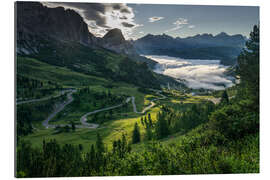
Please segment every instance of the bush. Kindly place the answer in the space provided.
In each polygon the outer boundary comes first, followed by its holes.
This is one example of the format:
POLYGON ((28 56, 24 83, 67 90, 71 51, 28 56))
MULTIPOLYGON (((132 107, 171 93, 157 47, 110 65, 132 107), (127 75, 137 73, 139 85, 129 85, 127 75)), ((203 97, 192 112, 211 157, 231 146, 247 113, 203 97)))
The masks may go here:
POLYGON ((229 138, 233 138, 234 139, 242 137, 247 134, 249 133, 253 133, 258 132, 259 128, 259 119, 258 114, 255 113, 251 111, 249 111, 250 107, 250 105, 249 101, 243 100, 239 102, 239 103, 226 106, 222 107, 222 108, 217 110, 211 114, 210 119, 210 126, 224 135, 229 138))

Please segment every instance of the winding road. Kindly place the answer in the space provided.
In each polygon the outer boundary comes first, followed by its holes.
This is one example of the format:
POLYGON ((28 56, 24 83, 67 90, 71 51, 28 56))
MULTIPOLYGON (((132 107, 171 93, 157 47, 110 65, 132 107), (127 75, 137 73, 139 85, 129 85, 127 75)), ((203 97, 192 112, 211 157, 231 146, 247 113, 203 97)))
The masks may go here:
MULTIPOLYGON (((81 125, 76 125, 76 128, 89 128, 94 129, 99 127, 99 124, 93 123, 88 123, 87 120, 87 116, 101 112, 113 109, 118 108, 131 101, 132 102, 133 110, 134 113, 143 114, 148 110, 154 106, 155 106, 154 100, 155 101, 159 99, 164 99, 167 97, 161 94, 160 95, 161 91, 157 90, 152 90, 154 91, 159 95, 163 97, 157 98, 152 100, 150 105, 146 107, 140 112, 138 112, 136 106, 135 102, 135 98, 134 96, 128 97, 124 103, 117 105, 92 111, 85 114, 80 118, 81 125)), ((59 105, 48 117, 47 119, 42 122, 42 125, 46 128, 54 128, 57 126, 61 126, 61 127, 65 126, 69 126, 71 125, 65 124, 53 125, 49 124, 49 121, 54 118, 57 114, 58 113, 63 110, 66 105, 70 104, 73 100, 72 94, 76 92, 76 90, 72 90, 67 94, 67 98, 68 100, 59 105)))
POLYGON ((55 98, 60 96, 66 93, 67 92, 71 91, 69 88, 68 90, 64 90, 60 91, 60 93, 58 95, 45 97, 46 98, 36 99, 26 100, 24 101, 16 102, 16 106, 17 105, 28 103, 37 102, 48 100, 51 98, 55 98))
MULTIPOLYGON (((80 125, 76 125, 76 128, 86 128, 95 129, 99 127, 99 124, 93 123, 88 123, 87 120, 87 116, 95 114, 103 111, 107 111, 113 109, 118 108, 130 102, 131 101, 133 108, 133 112, 139 114, 143 114, 156 105, 154 101, 163 99, 168 98, 162 94, 161 95, 162 90, 149 89, 156 92, 161 97, 153 99, 149 102, 152 103, 146 107, 140 112, 137 111, 137 108, 135 102, 135 97, 133 96, 127 98, 125 102, 117 105, 92 111, 88 112, 81 117, 80 120, 81 124, 80 125)), ((59 95, 53 97, 57 97, 64 94, 64 93, 68 92, 67 96, 67 100, 65 101, 57 107, 56 108, 42 123, 42 125, 46 128, 54 128, 57 126, 63 127, 64 126, 72 126, 68 124, 61 124, 55 125, 49 124, 49 121, 53 119, 56 115, 64 109, 66 105, 70 104, 74 99, 73 100, 72 94, 76 92, 78 90, 72 89, 68 89, 70 90, 64 90, 59 93, 59 95)), ((16 103, 17 105, 26 103, 42 101, 43 101, 48 99, 52 97, 48 97, 46 98, 29 100, 16 103)), ((210 100, 216 104, 218 103, 220 99, 218 98, 210 98, 206 100, 210 100)))
POLYGON ((132 105, 133 107, 133 111, 134 113, 143 114, 148 110, 154 106, 155 106, 155 103, 153 101, 161 99, 165 99, 167 97, 161 94, 160 95, 161 91, 157 90, 152 90, 155 91, 158 95, 162 96, 161 98, 157 98, 152 100, 150 105, 146 107, 140 112, 138 112, 136 106, 135 102, 135 98, 134 96, 128 97, 124 103, 117 105, 106 108, 101 109, 93 111, 87 113, 81 117, 80 121, 82 125, 78 125, 77 127, 82 128, 80 127, 89 128, 94 128, 92 129, 99 127, 99 124, 91 123, 87 123, 87 116, 100 112, 109 110, 117 108, 122 106, 127 103, 131 100, 132 105))
MULTIPOLYGON (((66 105, 70 104, 73 100, 72 94, 76 92, 78 90, 68 90, 70 91, 67 95, 67 101, 64 102, 57 107, 54 112, 53 112, 49 115, 47 119, 42 122, 42 125, 47 128, 54 128, 57 126, 55 125, 49 125, 49 121, 55 116, 56 116, 56 114, 63 110, 66 105)), ((59 125, 62 126, 64 125, 59 125)))

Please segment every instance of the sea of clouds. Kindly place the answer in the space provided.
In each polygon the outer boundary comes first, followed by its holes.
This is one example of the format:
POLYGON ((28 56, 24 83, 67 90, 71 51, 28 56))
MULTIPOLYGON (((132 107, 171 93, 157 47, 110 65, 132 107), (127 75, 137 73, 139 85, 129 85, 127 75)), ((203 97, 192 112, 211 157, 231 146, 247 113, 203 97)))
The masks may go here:
POLYGON ((233 86, 233 78, 229 76, 225 76, 224 73, 228 67, 228 66, 221 65, 219 60, 200 60, 176 58, 177 57, 162 56, 150 55, 146 57, 158 62, 155 68, 155 72, 173 77, 177 79, 183 79, 188 87, 195 89, 203 88, 206 89, 221 90, 225 88, 233 86))

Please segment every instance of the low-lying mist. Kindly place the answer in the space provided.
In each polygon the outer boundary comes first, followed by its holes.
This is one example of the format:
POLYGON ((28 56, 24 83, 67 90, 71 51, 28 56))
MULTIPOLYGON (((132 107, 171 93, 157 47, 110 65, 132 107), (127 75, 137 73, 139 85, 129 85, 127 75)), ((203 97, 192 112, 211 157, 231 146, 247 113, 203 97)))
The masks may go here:
POLYGON ((225 88, 225 87, 229 87, 233 86, 233 77, 225 76, 224 73, 228 67, 228 66, 221 65, 219 60, 195 60, 178 58, 174 57, 164 56, 158 56, 150 55, 146 57, 158 62, 156 66, 154 72, 159 73, 173 77, 177 79, 181 79, 185 80, 187 86, 194 89, 198 89, 202 88, 206 89, 221 90, 225 88))

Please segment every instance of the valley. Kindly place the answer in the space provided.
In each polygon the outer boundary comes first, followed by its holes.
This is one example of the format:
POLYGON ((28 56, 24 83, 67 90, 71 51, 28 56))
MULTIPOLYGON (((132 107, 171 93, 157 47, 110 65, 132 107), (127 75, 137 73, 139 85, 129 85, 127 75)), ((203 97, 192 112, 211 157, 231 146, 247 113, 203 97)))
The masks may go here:
MULTIPOLYGON (((46 140, 55 139, 59 140, 61 137, 61 143, 70 143, 70 139, 71 137, 74 144, 81 144, 85 146, 85 151, 88 150, 87 145, 94 143, 96 132, 99 132, 102 136, 106 137, 106 133, 110 132, 104 140, 108 146, 111 146, 112 140, 124 133, 127 134, 127 138, 131 140, 131 135, 132 127, 135 122, 140 122, 140 118, 150 113, 154 120, 157 112, 158 112, 163 104, 195 103, 203 102, 203 101, 212 96, 195 96, 183 94, 181 97, 174 97, 171 91, 167 91, 172 97, 165 96, 161 90, 148 89, 148 93, 141 93, 138 89, 138 87, 124 83, 110 83, 105 81, 101 83, 95 80, 95 84, 91 83, 91 86, 70 86, 74 80, 72 78, 70 82, 64 82, 62 86, 70 89, 66 90, 59 90, 59 94, 55 96, 17 102, 18 110, 24 106, 34 107, 52 99, 60 96, 64 96, 64 101, 57 102, 47 117, 43 116, 33 122, 33 133, 23 137, 23 139, 31 141, 35 147, 41 147, 43 138, 46 140), (97 101, 94 106, 90 105, 94 99, 90 97, 85 101, 84 97, 85 93, 77 100, 79 92, 89 88, 92 91, 97 92, 101 94, 107 92, 117 96, 122 97, 120 101, 111 102, 105 101, 103 102, 97 101), (104 118, 101 113, 105 113, 105 115, 110 116, 107 121, 99 123, 98 124, 96 119, 93 123, 92 116, 101 114, 101 117, 94 117, 97 118, 104 118), (65 127, 66 125, 71 129, 67 132, 57 133, 57 128, 65 127), (75 125, 76 131, 72 132, 71 127, 71 121, 73 121, 75 125), (78 106, 76 101, 84 101, 82 106, 78 106), (80 135, 85 136, 84 140, 82 140, 80 135), (86 136, 82 134, 90 134, 86 136)), ((43 74, 49 69, 51 73, 56 73, 54 77, 58 77, 60 78, 55 80, 60 84, 62 78, 59 74, 63 73, 56 67, 42 63, 37 70, 34 70, 30 73, 43 74)), ((94 78, 94 77, 77 73, 77 76, 86 78, 94 78)), ((39 76, 40 81, 46 81, 46 76, 39 76)), ((29 63, 30 67, 35 66, 36 61, 32 59, 33 64, 29 63)), ((28 71, 21 71, 23 76, 27 76, 28 71)), ((66 70, 66 74, 71 74, 76 72, 66 70)), ((19 65, 17 69, 22 69, 19 65)), ((20 119, 20 115, 16 118, 20 119)), ((143 132, 141 136, 145 136, 143 132)))
MULTIPOLYGON (((85 8, 87 4, 38 2, 17 2, 16 37, 16 87, 15 91, 16 121, 16 177, 67 177, 90 176, 157 175, 206 174, 247 173, 259 173, 259 27, 255 24, 248 40, 241 34, 230 35, 224 32, 215 35, 208 33, 199 34, 183 38, 170 36, 165 34, 157 35, 148 34, 135 40, 125 38, 129 35, 127 28, 143 27, 143 25, 135 24, 131 8, 124 4, 93 4, 88 7, 93 11, 97 11, 95 18, 107 10, 112 10, 111 17, 117 18, 117 13, 131 14, 118 19, 123 28, 103 26, 85 18, 77 8, 85 8), (106 28, 101 36, 97 27, 106 28), (132 20, 132 24, 126 23, 127 19, 132 20)), ((181 28, 179 22, 186 26, 187 20, 179 18, 173 25, 177 25, 176 30, 181 28)), ((152 23, 163 18, 156 17, 148 22, 152 23)), ((98 23, 103 23, 104 14, 98 23)))

